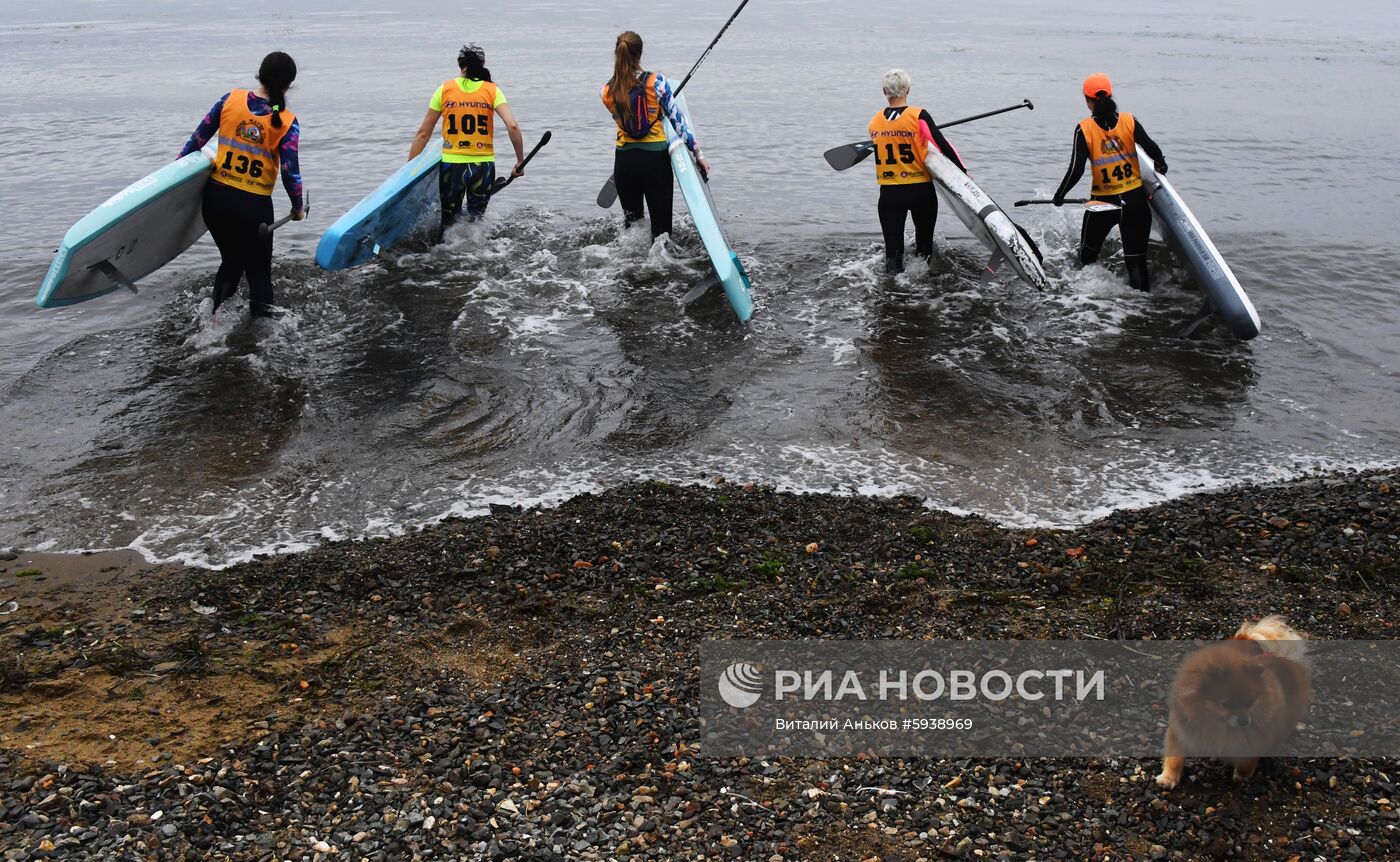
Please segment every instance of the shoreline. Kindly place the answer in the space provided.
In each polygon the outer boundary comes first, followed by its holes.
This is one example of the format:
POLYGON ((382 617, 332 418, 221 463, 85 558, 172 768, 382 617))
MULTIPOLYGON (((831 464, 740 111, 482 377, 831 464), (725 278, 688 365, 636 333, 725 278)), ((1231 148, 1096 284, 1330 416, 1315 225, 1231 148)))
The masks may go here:
POLYGON ((1225 767, 1193 762, 1182 788, 1157 790, 1154 760, 719 759, 696 753, 697 643, 708 638, 1223 638, 1244 618, 1280 612, 1314 638, 1390 639, 1400 618, 1400 470, 1337 474, 1188 496, 1067 530, 1000 528, 980 518, 925 509, 918 499, 780 493, 759 486, 636 484, 576 497, 550 509, 499 509, 484 518, 450 519, 399 538, 346 541, 219 570, 149 565, 138 554, 34 555, 0 563, 0 600, 21 603, 0 625, 0 839, 5 860, 122 853, 231 859, 392 858, 426 852, 469 857, 830 859, 1067 858, 1379 858, 1400 853, 1395 759, 1268 761, 1251 783, 1233 784, 1225 767))
MULTIPOLYGON (((792 489, 760 482, 741 482, 719 475, 711 477, 649 479, 631 478, 617 483, 578 491, 568 496, 544 495, 543 501, 485 504, 472 514, 449 512, 395 528, 396 532, 371 534, 332 539, 323 536, 249 550, 242 551, 228 562, 210 566, 179 559, 161 559, 133 546, 39 551, 19 549, 24 558, 48 561, 65 572, 97 574, 114 564, 126 567, 133 559, 151 569, 183 569, 216 572, 277 558, 298 556, 328 546, 359 542, 392 541, 452 522, 489 517, 495 511, 552 511, 578 498, 596 497, 617 488, 656 483, 682 489, 704 489, 719 485, 734 487, 759 487, 783 494, 861 500, 922 499, 914 493, 865 493, 855 488, 816 490, 801 488, 792 489), (285 544, 291 550, 275 550, 285 544)), ((1400 484, 1400 464, 1376 463, 1325 469, 1307 469, 1285 478, 1229 483, 1200 482, 1186 490, 1150 502, 1130 501, 1115 507, 1106 506, 1083 512, 1080 520, 1030 523, 1002 520, 995 516, 952 504, 940 506, 924 497, 921 503, 927 511, 977 520, 1004 531, 1071 533, 1127 512, 1148 511, 1173 505, 1178 501, 1261 488, 1285 489, 1295 485, 1354 477, 1395 475, 1400 484)), ((15 552, 17 547, 0 546, 0 554, 15 552)), ((8 564, 0 559, 0 569, 8 564)))

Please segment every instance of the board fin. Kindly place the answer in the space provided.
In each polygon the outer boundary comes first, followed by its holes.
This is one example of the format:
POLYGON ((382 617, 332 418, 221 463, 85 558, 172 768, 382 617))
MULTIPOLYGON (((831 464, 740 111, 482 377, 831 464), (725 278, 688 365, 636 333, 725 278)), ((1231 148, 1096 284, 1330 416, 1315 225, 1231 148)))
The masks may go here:
POLYGON ((681 298, 681 305, 688 306, 701 298, 714 288, 721 285, 722 283, 717 273, 712 270, 703 282, 690 290, 681 298))
POLYGON ((139 295, 139 290, 132 281, 108 259, 104 259, 94 264, 89 268, 95 269, 102 273, 115 285, 128 290, 135 295, 139 295))
POLYGON ((996 274, 1000 266, 1005 260, 1005 254, 999 249, 994 252, 986 265, 982 274, 982 278, 985 282, 991 280, 996 274))
POLYGON ((1215 311, 1209 303, 1203 303, 1196 316, 1190 321, 1180 330, 1176 334, 1178 338, 1186 339, 1192 337, 1200 328, 1205 323, 1209 320, 1215 311))

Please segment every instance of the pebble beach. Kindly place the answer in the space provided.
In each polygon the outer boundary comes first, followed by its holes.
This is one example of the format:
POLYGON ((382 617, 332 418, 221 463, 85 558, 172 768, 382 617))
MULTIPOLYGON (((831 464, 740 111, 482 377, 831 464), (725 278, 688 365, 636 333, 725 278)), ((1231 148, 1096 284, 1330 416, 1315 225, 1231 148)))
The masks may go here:
POLYGON ((1225 766, 1193 763, 1181 788, 1156 788, 1157 760, 711 758, 698 743, 698 644, 705 639, 1224 638, 1244 619, 1278 612, 1313 638, 1390 639, 1396 623, 1400 512, 1392 473, 1348 473, 1183 498, 1151 509, 1120 512, 1073 531, 1014 530, 925 508, 918 499, 789 494, 716 480, 702 485, 632 484, 544 509, 499 508, 487 517, 448 521, 404 537, 338 543, 216 571, 150 565, 130 554, 59 558, 8 552, 0 563, 0 777, 0 859, 499 860, 1382 859, 1400 856, 1395 760, 1267 760, 1252 781, 1234 782, 1225 766))

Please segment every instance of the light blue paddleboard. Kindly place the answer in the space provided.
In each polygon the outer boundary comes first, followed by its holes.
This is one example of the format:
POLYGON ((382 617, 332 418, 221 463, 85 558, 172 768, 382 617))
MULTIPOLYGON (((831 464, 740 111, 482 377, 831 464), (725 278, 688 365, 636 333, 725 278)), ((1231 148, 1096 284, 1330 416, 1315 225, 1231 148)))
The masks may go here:
MULTIPOLYGON (((695 225, 733 310, 741 322, 751 319, 754 307, 750 280, 739 258, 724 235, 713 200, 691 152, 663 112, 662 120, 674 173, 695 225)), ((683 96, 676 96, 676 102, 686 121, 694 127, 683 96)))
POLYGON ((112 196, 67 231, 35 299, 40 308, 52 308, 91 300, 124 287, 135 292, 134 283, 164 266, 196 242, 207 231, 201 212, 203 192, 211 172, 211 149, 207 148, 170 163, 112 196))
POLYGON ((441 142, 440 138, 417 157, 404 165, 333 224, 319 241, 316 253, 316 263, 326 270, 340 270, 362 265, 409 236, 427 227, 440 217, 440 201, 438 189, 438 169, 441 159, 441 142))

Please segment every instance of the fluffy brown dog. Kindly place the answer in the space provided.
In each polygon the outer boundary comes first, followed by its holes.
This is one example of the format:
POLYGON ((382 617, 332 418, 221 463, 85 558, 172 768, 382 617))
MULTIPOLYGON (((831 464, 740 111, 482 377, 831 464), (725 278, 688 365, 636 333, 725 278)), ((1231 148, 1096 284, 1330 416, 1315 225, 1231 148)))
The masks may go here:
POLYGON ((1180 783, 1185 757, 1214 757, 1233 764, 1237 780, 1252 776, 1260 758, 1274 752, 1293 732, 1311 700, 1311 676, 1306 641, 1281 618, 1273 615, 1255 623, 1244 623, 1231 639, 1201 648, 1186 658, 1177 672, 1169 698, 1169 723, 1166 735, 1163 767, 1155 782, 1164 788, 1173 788, 1180 783))

